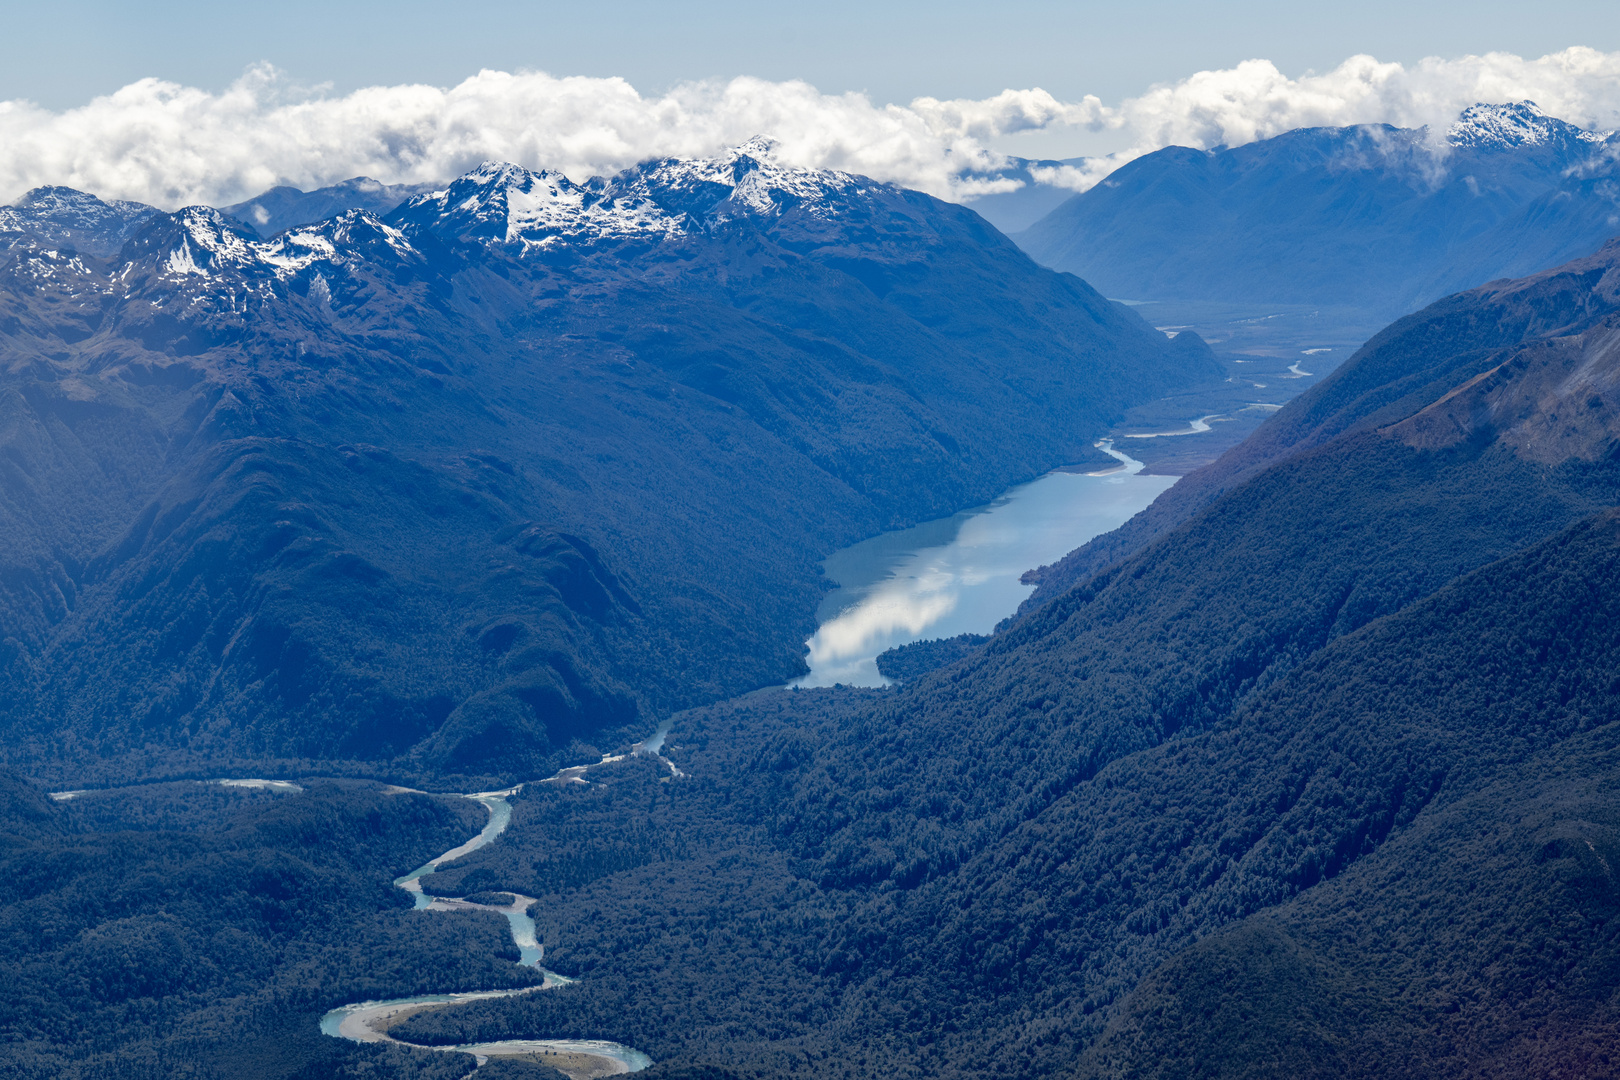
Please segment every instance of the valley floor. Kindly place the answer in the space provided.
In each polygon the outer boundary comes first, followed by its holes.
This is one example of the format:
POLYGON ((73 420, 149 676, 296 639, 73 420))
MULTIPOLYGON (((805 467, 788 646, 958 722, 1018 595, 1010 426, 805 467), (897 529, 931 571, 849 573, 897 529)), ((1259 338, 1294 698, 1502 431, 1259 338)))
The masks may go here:
POLYGON ((1243 441, 1282 406, 1325 378, 1386 324, 1383 317, 1357 309, 1336 309, 1287 304, 1234 305, 1206 302, 1152 301, 1132 303, 1133 311, 1166 332, 1193 331, 1205 339, 1224 369, 1220 377, 1132 408, 1108 433, 1118 446, 1146 464, 1145 474, 1181 476, 1207 464, 1243 441), (1141 434, 1183 430, 1193 418, 1205 418, 1209 429, 1183 436, 1142 438, 1141 434))

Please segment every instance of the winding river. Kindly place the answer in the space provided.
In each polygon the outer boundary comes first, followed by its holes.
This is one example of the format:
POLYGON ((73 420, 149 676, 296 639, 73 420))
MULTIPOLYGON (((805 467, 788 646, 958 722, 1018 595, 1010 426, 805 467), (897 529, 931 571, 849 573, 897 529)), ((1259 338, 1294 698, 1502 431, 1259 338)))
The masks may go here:
MULTIPOLYGON (((509 801, 525 784, 504 790, 453 796, 475 800, 484 806, 490 815, 485 827, 475 836, 393 882, 414 896, 414 909, 439 912, 486 911, 502 914, 509 922, 512 937, 521 954, 519 964, 541 970, 545 980, 539 985, 507 990, 465 992, 353 1003, 331 1010, 319 1021, 323 1034, 359 1042, 390 1042, 415 1046, 389 1035, 388 1026, 411 1015, 466 1002, 524 995, 550 989, 574 981, 543 968, 544 946, 538 941, 534 922, 527 912, 535 898, 506 892, 511 901, 504 905, 477 903, 461 898, 431 896, 422 889, 422 877, 490 843, 509 827, 512 810, 509 801)), ((419 1048, 473 1054, 481 1066, 491 1058, 514 1058, 549 1065, 578 1080, 639 1071, 651 1065, 651 1058, 637 1050, 607 1041, 558 1039, 554 1040, 512 1040, 419 1048)), ((632 747, 630 753, 657 756, 677 778, 682 775, 673 763, 659 753, 671 723, 667 720, 652 737, 632 747)), ((606 756, 594 766, 574 766, 536 783, 567 784, 588 782, 584 777, 590 768, 622 760, 626 755, 606 756)), ((424 793, 393 786, 388 793, 424 793)))
MULTIPOLYGON (((822 627, 809 643, 812 673, 797 685, 882 684, 873 658, 886 647, 923 637, 987 631, 1014 610, 1031 589, 1018 579, 1030 567, 1053 561, 1097 534, 1120 525, 1173 483, 1175 477, 1139 476, 1144 466, 1105 441, 1098 446, 1121 463, 1115 468, 1089 473, 1054 473, 1016 489, 986 507, 866 541, 827 560, 828 573, 843 586, 824 603, 822 627)), ((543 968, 544 952, 528 910, 536 899, 503 891, 504 905, 426 894, 422 878, 494 841, 511 824, 511 799, 525 784, 508 789, 455 796, 480 802, 490 817, 480 833, 393 882, 414 896, 414 909, 433 912, 488 911, 506 917, 521 963, 544 974, 540 984, 523 988, 443 994, 353 1003, 331 1010, 319 1021, 323 1034, 360 1042, 387 1042, 473 1054, 481 1065, 493 1058, 514 1058, 549 1065, 579 1080, 646 1069, 652 1062, 643 1052, 612 1042, 568 1039, 516 1040, 424 1047, 391 1036, 389 1026, 411 1015, 468 1002, 542 992, 574 981, 543 968)), ((667 719, 652 736, 629 751, 656 757, 678 778, 683 773, 660 752, 672 721, 667 719)), ((536 784, 585 784, 589 769, 624 759, 608 755, 594 765, 569 767, 536 784)), ((220 784, 297 790, 283 781, 224 780, 220 784)), ((1132 437, 1148 438, 1208 431, 1210 416, 1191 421, 1187 430, 1132 437)), ((421 793, 394 786, 389 793, 421 793)))

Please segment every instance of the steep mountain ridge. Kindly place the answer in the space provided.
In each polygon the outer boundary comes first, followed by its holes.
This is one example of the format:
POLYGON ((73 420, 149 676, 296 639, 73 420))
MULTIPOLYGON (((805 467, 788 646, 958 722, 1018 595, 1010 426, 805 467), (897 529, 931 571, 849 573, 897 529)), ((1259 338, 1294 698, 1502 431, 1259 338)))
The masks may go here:
MULTIPOLYGON (((1125 526, 1088 543, 1054 564, 1031 571, 1023 579, 1038 586, 1021 610, 1033 610, 1104 568, 1136 552, 1267 467, 1349 432, 1374 430, 1431 408, 1499 363, 1522 343, 1567 338, 1583 340, 1620 308, 1620 241, 1610 241, 1598 253, 1524 278, 1495 282, 1437 302, 1384 328, 1334 372, 1268 420, 1251 437, 1212 464, 1191 473, 1125 526)), ((1522 365, 1502 377, 1517 385, 1522 365)), ((1592 342, 1605 340, 1600 330, 1592 342)))
POLYGON ((230 216, 202 206, 154 216, 108 261, 20 247, 0 269, 8 478, 1 529, 16 540, 0 583, 10 753, 35 769, 74 777, 172 774, 242 762, 344 761, 347 769, 523 777, 660 712, 792 677, 820 594, 818 559, 865 534, 954 512, 1050 467, 1095 456, 1089 444, 1122 408, 1213 370, 1198 341, 1172 342, 1073 278, 1040 269, 968 210, 846 175, 785 171, 741 152, 718 162, 656 162, 584 193, 513 166, 488 166, 381 219, 361 209, 264 239, 230 216), (546 183, 579 198, 556 214, 533 201, 546 183))
POLYGON ((1620 418, 1611 404, 1620 376, 1615 354, 1620 350, 1620 321, 1611 317, 1592 331, 1576 336, 1557 338, 1522 351, 1461 385, 1415 415, 1386 430, 1409 447, 1431 450, 1445 449, 1466 441, 1496 438, 1525 458, 1552 466, 1569 459, 1592 461, 1614 454, 1620 443, 1620 418))

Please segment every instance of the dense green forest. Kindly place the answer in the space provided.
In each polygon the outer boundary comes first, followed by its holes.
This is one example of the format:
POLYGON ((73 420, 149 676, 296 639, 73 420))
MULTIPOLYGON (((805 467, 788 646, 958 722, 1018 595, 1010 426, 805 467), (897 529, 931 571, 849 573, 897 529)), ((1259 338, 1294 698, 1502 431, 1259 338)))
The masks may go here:
MULTIPOLYGON (((853 881, 824 790, 869 752, 836 733, 892 695, 799 691, 766 705, 693 714, 677 727, 687 783, 664 783, 653 762, 628 762, 585 790, 539 792, 520 801, 511 836, 432 887, 498 882, 541 895, 551 965, 583 981, 556 993, 435 1012, 403 1025, 408 1038, 431 1043, 548 1033, 626 1040, 670 1061, 715 1061, 777 1075, 1056 1075, 1085 1066, 1101 1075, 1183 1075, 1187 1060, 1209 1061, 1209 1075, 1281 1075, 1317 1050, 1305 1035, 1331 1027, 1338 1056, 1316 1062, 1317 1074, 1470 1076, 1487 1054, 1442 1049, 1524 1041, 1542 1014, 1561 1019, 1534 1050, 1546 1061, 1579 1060, 1583 1046, 1613 1038, 1620 1018, 1608 1014, 1619 912, 1606 870, 1620 810, 1608 790, 1620 688, 1620 517, 1607 513, 1467 576, 1414 606, 1339 639, 1208 731, 1123 757, 1038 807, 1003 790, 1004 817, 949 870, 853 881), (1277 1023, 1207 1025, 1211 1000, 1232 1011, 1273 1009, 1277 1023), (1472 981, 1507 958, 1515 967, 1479 987, 1472 981), (645 821, 645 833, 626 838, 622 822, 645 821), (1227 974, 1186 976, 1188 964, 1227 974)), ((922 812, 923 792, 853 781, 838 786, 868 835, 883 835, 902 865, 929 858, 916 832, 963 830, 973 811, 941 802, 922 812)), ((955 746, 990 745, 968 729, 955 746)))
POLYGON ((913 642, 888 649, 876 658, 876 665, 882 675, 891 680, 913 679, 956 662, 970 655, 990 639, 987 635, 966 633, 950 638, 913 642))
POLYGON ((464 1055, 354 1044, 321 1035, 317 1020, 329 1008, 355 1001, 437 991, 528 985, 537 976, 520 966, 504 919, 491 915, 436 916, 410 912, 410 897, 390 884, 393 879, 481 828, 486 812, 467 800, 384 793, 378 784, 318 781, 302 793, 270 794, 197 783, 158 785, 87 793, 56 804, 13 776, 0 782, 0 966, 8 989, 0 1004, 0 1058, 6 1075, 22 1078, 183 1077, 205 1080, 251 1077, 460 1079, 474 1064, 464 1055))
MULTIPOLYGON (((1465 1075, 1477 1052, 1414 1059, 1412 1048, 1514 1038, 1499 1014, 1520 986, 1541 986, 1539 1011, 1563 1025, 1511 1060, 1559 1061, 1602 1037, 1612 890, 1597 878, 1619 822, 1604 784, 1620 677, 1620 520, 1607 513, 1468 575, 1409 608, 1340 637, 1207 731, 1122 757, 1035 809, 1012 773, 978 806, 858 776, 896 750, 845 734, 898 702, 894 691, 783 692, 681 717, 666 750, 689 776, 678 782, 649 757, 593 770, 590 786, 532 787, 516 799, 509 834, 426 883, 443 895, 504 887, 536 895, 550 966, 583 981, 536 997, 458 1007, 408 1021, 395 1032, 425 1044, 516 1036, 610 1038, 648 1050, 670 1076, 1046 1075, 1082 1067, 1103 1075, 1176 1074, 1175 1061, 1228 1062, 1216 1075, 1278 1075, 1328 1037, 1338 1057, 1313 1059, 1317 1070, 1465 1075), (1427 974, 1460 934, 1489 967, 1503 942, 1522 942, 1514 975, 1481 999, 1467 960, 1413 984, 1395 971, 1369 984, 1361 945, 1409 922, 1408 907, 1447 932, 1400 935, 1391 952, 1427 974), (972 834, 953 867, 909 870, 939 845, 904 851, 919 829, 972 834), (1217 1045, 1195 994, 1217 984, 1219 1007, 1278 1016, 1255 1028, 1227 1024, 1217 1045), (852 820, 888 846, 840 841, 852 820), (1593 778, 1586 791, 1559 783, 1560 770, 1593 778), (1399 1014, 1401 1038, 1366 1001, 1399 1014), (1501 810, 1526 801, 1505 835, 1501 810), (1473 1014, 1444 1006, 1466 990, 1473 1014), (1455 869, 1431 874, 1440 847, 1455 869)), ((130 1075, 207 1075, 351 1075, 440 1076, 438 1055, 352 1046, 314 1033, 319 1011, 339 1002, 420 991, 509 984, 523 975, 502 926, 409 911, 388 878, 477 828, 471 806, 389 794, 353 781, 289 796, 247 792, 226 824, 217 786, 177 784, 85 795, 54 805, 20 784, 8 789, 10 917, 15 996, 6 1023, 20 1075, 100 1075, 113 1059, 130 1075), (120 819, 143 831, 106 836, 120 819)), ((952 745, 1012 762, 981 729, 959 731, 952 745)))
MULTIPOLYGON (((1052 1075, 1084 1068, 1124 1076, 1207 1053, 1196 1021, 1177 1028, 1164 1017, 1212 1006, 1164 999, 1183 967, 1136 986, 1165 962, 1269 966, 1271 953, 1234 928, 1235 957, 1181 951, 1249 918, 1305 911, 1324 883, 1423 878, 1418 829, 1467 828, 1493 800, 1531 800, 1569 741, 1597 737, 1615 715, 1614 589, 1617 564, 1615 409, 1570 375, 1611 361, 1613 250, 1603 260, 1455 300, 1376 341, 1343 373, 1278 417, 1295 448, 1250 451, 1273 457, 1128 557, 1034 610, 962 660, 893 691, 804 691, 758 696, 678 716, 666 751, 690 778, 674 782, 651 762, 628 762, 584 790, 524 796, 510 837, 440 876, 439 889, 503 887, 543 895, 550 963, 583 981, 559 994, 438 1011, 404 1026, 422 1042, 550 1031, 624 1040, 662 1058, 796 1075, 1052 1075), (1544 432, 1569 430, 1562 398, 1524 394, 1552 382, 1595 418, 1549 464, 1544 432), (1452 326, 1470 327, 1492 345, 1445 357, 1452 326), (1507 416, 1505 423, 1434 426, 1470 393, 1467 416, 1507 416)), ((1479 993, 1480 1009, 1442 1023, 1420 998, 1365 989, 1400 1011, 1405 1036, 1374 1045, 1376 1019, 1359 1019, 1359 983, 1332 975, 1345 949, 1294 917, 1267 1002, 1294 1003, 1293 983, 1320 969, 1310 1026, 1262 1026, 1288 1053, 1234 1041, 1209 1075, 1276 1075, 1326 1031, 1344 1069, 1461 1077, 1496 1058, 1426 1047, 1526 1037, 1511 988, 1479 993)), ((1574 978, 1562 957, 1599 948, 1615 932, 1603 903, 1548 883, 1579 872, 1552 849, 1479 897, 1470 934, 1501 944, 1543 919, 1576 935, 1535 945, 1522 961, 1549 1014, 1605 1024, 1603 976, 1574 978)), ((1394 890, 1351 898, 1372 934, 1410 906, 1437 905, 1453 893, 1394 890)), ((1587 1069, 1570 1023, 1537 1051, 1587 1069)), ((1448 933, 1403 953, 1414 971, 1439 962, 1448 933)), ((1609 811, 1590 802, 1587 837, 1600 855, 1609 811)), ((1432 984, 1443 998, 1484 969, 1432 984)))

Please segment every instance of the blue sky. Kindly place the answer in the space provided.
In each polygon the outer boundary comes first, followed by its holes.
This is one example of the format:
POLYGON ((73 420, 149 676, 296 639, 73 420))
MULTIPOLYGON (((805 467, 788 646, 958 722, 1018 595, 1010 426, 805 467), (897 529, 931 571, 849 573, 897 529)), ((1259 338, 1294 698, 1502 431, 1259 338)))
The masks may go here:
POLYGON ((69 107, 148 75, 216 91, 254 62, 269 61, 303 84, 330 83, 338 93, 366 85, 423 81, 448 86, 483 67, 625 77, 644 92, 659 92, 679 81, 746 74, 777 80, 802 77, 826 92, 865 90, 880 102, 905 102, 918 95, 983 97, 1007 87, 1040 86, 1067 100, 1092 92, 1110 102, 1201 69, 1228 67, 1251 56, 1269 58, 1289 75, 1328 68, 1361 51, 1395 62, 1504 49, 1529 58, 1573 45, 1620 50, 1620 5, 1611 0, 1568 0, 1552 5, 1523 2, 1425 3, 1380 1, 1330 4, 1252 0, 1234 2, 1074 3, 1026 0, 989 4, 946 0, 894 3, 836 0, 791 4, 748 2, 666 3, 626 0, 603 4, 486 0, 482 2, 200 2, 192 0, 139 4, 89 0, 8 5, 0 48, 0 99, 27 98, 54 110, 69 107))

